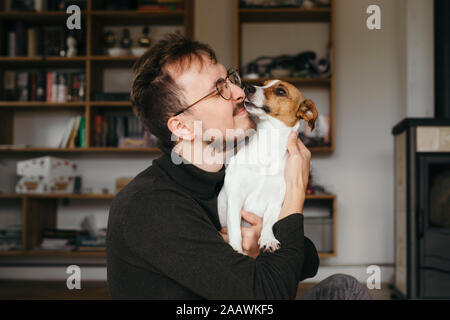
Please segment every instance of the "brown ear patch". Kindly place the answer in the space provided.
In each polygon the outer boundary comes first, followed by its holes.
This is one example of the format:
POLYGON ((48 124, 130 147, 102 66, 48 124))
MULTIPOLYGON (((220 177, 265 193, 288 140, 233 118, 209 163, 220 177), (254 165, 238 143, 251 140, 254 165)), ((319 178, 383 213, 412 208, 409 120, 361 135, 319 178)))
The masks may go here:
POLYGON ((297 111, 297 117, 300 118, 304 119, 308 124, 311 129, 312 130, 313 130, 315 126, 315 122, 318 116, 318 113, 316 109, 315 105, 313 101, 308 99, 305 99, 300 105, 297 111))

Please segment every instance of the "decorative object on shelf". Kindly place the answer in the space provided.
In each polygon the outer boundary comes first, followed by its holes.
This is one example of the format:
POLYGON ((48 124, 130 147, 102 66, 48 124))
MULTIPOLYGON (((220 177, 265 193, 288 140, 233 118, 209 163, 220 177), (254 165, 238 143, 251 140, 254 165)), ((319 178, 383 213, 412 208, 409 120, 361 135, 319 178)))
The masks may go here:
POLYGON ((123 33, 121 38, 120 41, 120 47, 128 51, 128 53, 132 45, 132 41, 133 42, 130 36, 130 32, 129 29, 125 28, 124 30, 123 28, 123 33))
POLYGON ((117 178, 115 181, 115 192, 117 193, 121 191, 127 184, 133 180, 133 177, 120 177, 122 178, 117 178))
POLYGON ((77 56, 77 41, 73 33, 74 32, 70 32, 66 40, 67 50, 67 57, 73 57, 77 56))
POLYGON ((21 229, 22 229, 21 225, 7 225, 5 228, 0 230, 0 251, 17 250, 21 250, 22 248, 22 233, 21 229))
POLYGON ((249 63, 247 67, 247 70, 243 77, 249 79, 256 79, 259 77, 258 64, 256 63, 249 63))
POLYGON ((104 45, 107 49, 115 47, 117 40, 115 35, 113 31, 109 30, 106 30, 104 33, 103 38, 104 45))
POLYGON ((135 47, 131 49, 132 53, 132 55, 136 56, 140 56, 144 54, 147 51, 151 44, 151 40, 149 36, 149 27, 147 26, 145 27, 144 27, 142 31, 143 35, 138 39, 138 47, 135 47))
POLYGON ((78 165, 73 161, 65 159, 51 157, 47 156, 47 157, 36 158, 17 162, 17 175, 22 176, 16 185, 16 193, 74 193, 74 181, 77 174, 78 165))
POLYGON ((279 78, 293 76, 297 78, 322 78, 329 77, 331 74, 330 60, 327 53, 327 58, 323 58, 319 60, 316 59, 316 53, 312 51, 305 51, 295 55, 283 55, 272 57, 262 56, 250 62, 246 67, 247 73, 244 77, 245 79, 249 73, 253 78, 248 77, 248 79, 252 79, 260 77, 264 78, 270 76, 279 78), (254 77, 256 72, 258 72, 258 77, 254 77))

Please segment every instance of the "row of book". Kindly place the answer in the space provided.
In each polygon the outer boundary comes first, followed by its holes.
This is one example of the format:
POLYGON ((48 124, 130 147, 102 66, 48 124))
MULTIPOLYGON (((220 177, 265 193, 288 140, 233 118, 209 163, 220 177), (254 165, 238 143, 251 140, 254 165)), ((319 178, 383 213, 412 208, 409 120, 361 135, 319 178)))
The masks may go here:
POLYGON ((69 31, 64 24, 64 26, 44 26, 28 25, 22 21, 16 21, 15 23, 11 23, 7 31, 7 50, 6 55, 10 57, 25 56, 30 57, 53 56, 67 56, 68 49, 67 44, 67 39, 69 35, 73 36, 76 40, 77 56, 83 55, 85 51, 85 28, 81 28, 80 30, 73 30, 69 31))
POLYGON ((69 5, 78 5, 82 11, 86 9, 86 0, 4 0, 5 11, 65 11, 69 5))
POLYGON ((14 226, 9 226, 5 229, 0 230, 0 251, 17 250, 21 250, 22 248, 22 235, 21 226, 17 226, 13 225, 14 226))
POLYGON ((84 101, 86 88, 85 72, 77 70, 57 71, 49 71, 42 70, 29 72, 17 71, 4 71, 4 79, 5 101, 30 101, 53 102, 63 102, 84 101))
POLYGON ((142 11, 164 11, 168 10, 173 11, 178 10, 183 8, 183 1, 181 0, 137 0, 137 10, 142 11))
POLYGON ((156 146, 156 138, 145 131, 141 123, 134 114, 124 115, 110 115, 112 114, 104 115, 98 114, 95 116, 94 139, 94 145, 100 147, 118 147, 122 148, 139 147, 152 147, 156 146))
POLYGON ((82 147, 86 147, 86 138, 85 131, 86 133, 85 126, 86 128, 85 120, 85 116, 74 116, 76 117, 71 117, 64 129, 64 131, 60 141, 58 145, 59 148, 67 148, 82 147))
POLYGON ((43 230, 42 235, 42 240, 39 246, 34 250, 55 251, 101 251, 105 250, 106 239, 105 235, 106 233, 106 229, 102 229, 100 234, 95 236, 86 231, 81 231, 70 229, 54 229, 48 228, 43 230))

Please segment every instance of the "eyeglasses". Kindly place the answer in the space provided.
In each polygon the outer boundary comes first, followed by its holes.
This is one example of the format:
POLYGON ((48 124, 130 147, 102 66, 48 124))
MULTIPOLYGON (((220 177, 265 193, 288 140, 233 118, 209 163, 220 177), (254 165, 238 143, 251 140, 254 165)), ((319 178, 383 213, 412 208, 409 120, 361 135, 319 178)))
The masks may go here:
POLYGON ((187 107, 181 110, 174 114, 174 117, 184 112, 198 103, 214 94, 219 94, 223 99, 227 100, 231 100, 231 88, 228 84, 228 80, 233 84, 240 87, 242 86, 241 80, 237 70, 232 69, 227 70, 227 75, 225 79, 221 78, 217 80, 216 85, 216 89, 187 107))

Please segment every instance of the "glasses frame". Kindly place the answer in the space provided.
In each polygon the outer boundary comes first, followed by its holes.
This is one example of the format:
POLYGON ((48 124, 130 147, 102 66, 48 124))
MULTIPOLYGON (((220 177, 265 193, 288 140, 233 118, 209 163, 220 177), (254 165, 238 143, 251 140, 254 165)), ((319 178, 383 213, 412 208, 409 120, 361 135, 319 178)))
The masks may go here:
POLYGON ((192 104, 174 114, 174 116, 176 116, 186 111, 200 102, 209 97, 213 95, 218 93, 223 99, 227 100, 227 101, 231 99, 231 94, 228 99, 226 98, 220 93, 219 86, 222 83, 226 83, 229 79, 232 84, 238 85, 236 86, 242 87, 242 83, 238 71, 232 68, 231 68, 227 70, 227 75, 225 79, 223 78, 218 79, 215 84, 216 88, 212 91, 192 104), (230 79, 230 76, 233 75, 234 73, 237 77, 239 83, 237 84, 233 83, 230 79))

